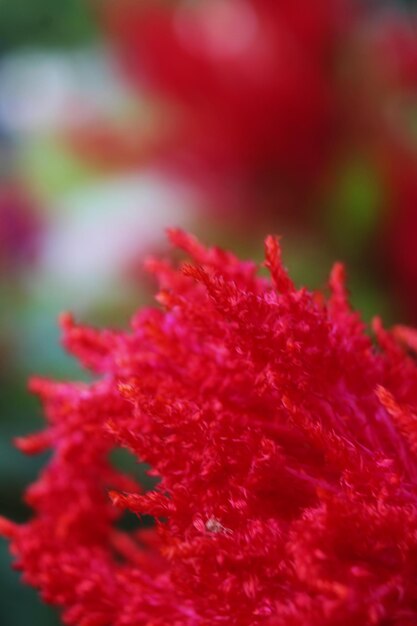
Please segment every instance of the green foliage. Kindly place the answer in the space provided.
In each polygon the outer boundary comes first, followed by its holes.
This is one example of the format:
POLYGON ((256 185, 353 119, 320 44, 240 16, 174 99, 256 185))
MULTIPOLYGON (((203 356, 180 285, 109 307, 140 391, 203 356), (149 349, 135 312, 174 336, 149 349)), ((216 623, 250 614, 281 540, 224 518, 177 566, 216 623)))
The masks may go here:
POLYGON ((95 28, 93 16, 87 0, 65 0, 61 2, 54 0, 0 0, 0 54, 12 48, 37 45, 70 46, 85 42, 92 38, 95 32, 95 28))
POLYGON ((333 239, 340 250, 354 257, 370 244, 370 240, 376 229, 381 207, 382 193, 380 182, 376 173, 368 163, 359 159, 347 163, 336 179, 335 189, 326 213, 327 226, 333 239))

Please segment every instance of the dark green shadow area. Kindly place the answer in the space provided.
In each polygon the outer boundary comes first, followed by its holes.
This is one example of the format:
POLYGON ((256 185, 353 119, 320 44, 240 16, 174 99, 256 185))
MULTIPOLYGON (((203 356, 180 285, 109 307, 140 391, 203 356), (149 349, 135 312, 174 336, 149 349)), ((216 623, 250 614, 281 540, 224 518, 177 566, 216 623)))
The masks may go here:
POLYGON ((0 539, 0 624, 3 626, 58 626, 62 624, 55 609, 41 603, 36 591, 24 586, 20 581, 20 574, 11 569, 11 560, 6 542, 0 539))
POLYGON ((54 0, 0 0, 0 54, 14 48, 30 46, 54 46, 65 47, 83 44, 91 40, 96 35, 96 24, 88 0, 65 0, 61 2, 54 0))

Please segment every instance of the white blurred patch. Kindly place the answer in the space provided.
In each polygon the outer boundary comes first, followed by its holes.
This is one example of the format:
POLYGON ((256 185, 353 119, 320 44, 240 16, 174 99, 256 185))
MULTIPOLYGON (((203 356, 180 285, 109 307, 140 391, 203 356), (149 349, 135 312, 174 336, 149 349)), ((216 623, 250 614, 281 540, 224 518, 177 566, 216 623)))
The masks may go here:
POLYGON ((118 81, 103 50, 86 50, 71 52, 49 52, 37 50, 12 54, 4 58, 0 65, 0 125, 12 132, 22 132, 53 131, 69 124, 84 123, 96 119, 97 115, 113 110, 125 96, 122 85, 118 81))
MULTIPOLYGON (((64 308, 72 307, 74 298, 78 310, 87 308, 123 284, 124 273, 130 262, 139 260, 155 247, 165 243, 165 228, 172 226, 186 226, 195 214, 195 203, 190 192, 153 174, 148 173, 138 176, 124 176, 105 182, 91 185, 68 196, 54 208, 46 235, 40 269, 43 283, 60 292, 60 300, 67 299, 64 308)), ((112 297, 117 298, 117 293, 112 297)))

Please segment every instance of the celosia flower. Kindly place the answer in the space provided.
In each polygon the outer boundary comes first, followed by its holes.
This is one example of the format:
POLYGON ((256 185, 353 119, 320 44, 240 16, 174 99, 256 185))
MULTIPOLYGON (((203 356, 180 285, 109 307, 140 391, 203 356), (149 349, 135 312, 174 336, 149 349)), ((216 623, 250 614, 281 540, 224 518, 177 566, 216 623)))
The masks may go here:
POLYGON ((48 426, 46 431, 18 441, 19 448, 31 454, 51 447, 54 453, 48 466, 26 496, 35 513, 32 520, 21 526, 2 520, 1 532, 10 538, 13 552, 26 582, 38 588, 44 600, 61 606, 65 623, 81 626, 207 626, 213 624, 295 626, 411 626, 417 623, 417 366, 407 351, 416 347, 416 332, 402 327, 388 333, 375 321, 376 346, 347 302, 343 268, 337 264, 330 275, 330 297, 295 288, 282 265, 277 240, 266 239, 266 264, 271 278, 257 277, 257 267, 218 249, 206 250, 191 238, 176 230, 170 236, 193 260, 177 269, 164 262, 152 261, 150 267, 160 281, 159 307, 138 312, 128 333, 77 326, 69 316, 62 318, 65 346, 99 377, 91 384, 58 383, 35 379, 31 385, 44 401, 48 426), (108 461, 111 449, 125 446, 161 480, 157 487, 145 493, 134 479, 115 470, 108 461), (126 532, 116 522, 124 509, 136 514, 154 516, 155 529, 126 532))

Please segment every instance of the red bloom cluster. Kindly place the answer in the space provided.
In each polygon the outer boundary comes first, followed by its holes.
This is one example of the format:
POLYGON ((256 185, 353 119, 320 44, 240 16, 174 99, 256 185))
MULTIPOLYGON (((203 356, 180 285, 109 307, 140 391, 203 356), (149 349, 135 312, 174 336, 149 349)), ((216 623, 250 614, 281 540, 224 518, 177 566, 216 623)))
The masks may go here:
POLYGON ((2 519, 0 530, 8 537, 25 581, 41 590, 43 600, 62 606, 65 623, 81 626, 207 626, 218 623, 233 626, 415 626, 417 612, 417 365, 407 351, 417 347, 416 333, 402 327, 388 333, 375 321, 376 346, 348 305, 342 266, 336 265, 330 277, 330 297, 295 288, 282 265, 277 239, 266 239, 266 263, 271 279, 257 276, 257 266, 218 249, 207 249, 179 231, 171 232, 173 242, 189 254, 193 262, 178 269, 163 261, 151 261, 150 268, 160 281, 159 308, 144 309, 133 318, 131 332, 99 331, 75 325, 69 315, 63 318, 65 345, 100 378, 89 385, 33 380, 32 387, 44 401, 48 426, 46 431, 18 441, 19 448, 31 454, 52 447, 53 459, 26 496, 36 515, 22 527, 2 519), (146 493, 134 479, 114 469, 108 459, 111 449, 123 446, 148 465, 161 482, 146 493), (122 531, 118 519, 124 510, 154 516, 156 528, 122 531))

